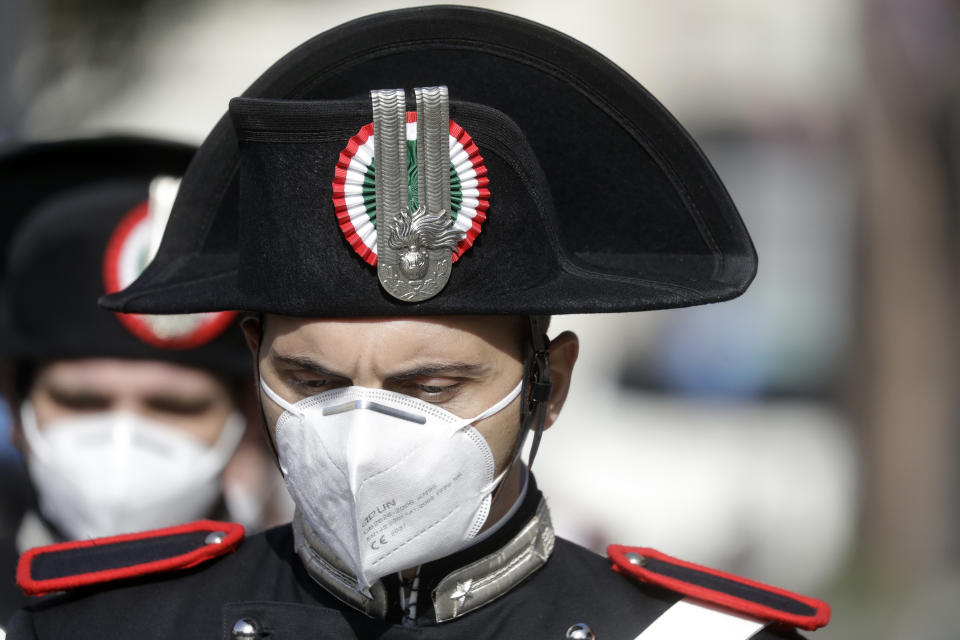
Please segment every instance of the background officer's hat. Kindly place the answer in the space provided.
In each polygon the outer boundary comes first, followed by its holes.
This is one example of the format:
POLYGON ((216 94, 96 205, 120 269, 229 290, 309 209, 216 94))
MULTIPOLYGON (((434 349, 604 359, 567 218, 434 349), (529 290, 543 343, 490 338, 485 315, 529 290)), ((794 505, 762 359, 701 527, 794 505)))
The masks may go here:
POLYGON ((196 148, 174 143, 127 137, 110 137, 22 145, 0 151, 0 241, 4 248, 0 279, 0 356, 26 360, 86 357, 115 357, 164 360, 237 375, 248 373, 249 355, 232 313, 152 317, 109 313, 97 308, 97 297, 124 287, 140 274, 150 254, 150 242, 164 222, 164 199, 168 212, 176 190, 176 177, 183 173, 196 148))
POLYGON ((645 89, 602 55, 565 35, 526 20, 486 10, 455 7, 429 7, 382 13, 350 22, 314 38, 282 58, 249 88, 208 136, 188 170, 157 258, 134 285, 101 301, 109 309, 153 313, 239 309, 305 316, 405 315, 469 313, 524 314, 624 311, 693 305, 729 299, 742 293, 755 275, 756 258, 749 236, 722 183, 689 135, 645 89), (445 136, 449 114, 449 166, 425 149, 445 136), (446 281, 423 293, 428 280, 446 281))

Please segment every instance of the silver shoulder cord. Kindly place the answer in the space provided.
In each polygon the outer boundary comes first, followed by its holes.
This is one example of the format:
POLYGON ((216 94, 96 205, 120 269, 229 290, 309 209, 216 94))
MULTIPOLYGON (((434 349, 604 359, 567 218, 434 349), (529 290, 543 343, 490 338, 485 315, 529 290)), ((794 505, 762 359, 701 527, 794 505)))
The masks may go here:
POLYGON ((688 640, 692 638, 711 638, 711 640, 747 640, 761 631, 769 623, 741 614, 732 612, 684 597, 671 607, 635 638, 635 640, 688 640))

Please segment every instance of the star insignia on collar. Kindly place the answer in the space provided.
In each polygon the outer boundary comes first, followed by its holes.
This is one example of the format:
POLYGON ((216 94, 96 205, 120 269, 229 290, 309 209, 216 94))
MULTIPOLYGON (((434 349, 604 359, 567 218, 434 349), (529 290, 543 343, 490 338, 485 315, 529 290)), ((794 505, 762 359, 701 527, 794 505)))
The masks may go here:
POLYGON ((472 586, 473 579, 472 578, 462 582, 458 581, 454 592, 450 595, 450 599, 457 600, 458 606, 462 606, 467 598, 471 596, 470 590, 472 586))

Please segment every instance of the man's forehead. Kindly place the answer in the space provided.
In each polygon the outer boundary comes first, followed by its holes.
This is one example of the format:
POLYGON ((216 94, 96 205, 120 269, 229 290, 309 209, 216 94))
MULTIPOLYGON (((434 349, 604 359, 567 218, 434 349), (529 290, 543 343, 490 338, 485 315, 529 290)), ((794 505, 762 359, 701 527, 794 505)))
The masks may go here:
POLYGON ((435 316, 413 317, 331 318, 305 318, 268 314, 262 318, 264 335, 277 355, 291 356, 300 353, 349 353, 360 354, 389 348, 394 351, 393 355, 406 357, 406 353, 447 353, 450 357, 486 346, 512 353, 518 351, 526 336, 527 320, 521 316, 435 316))
POLYGON ((65 389, 99 389, 120 393, 138 393, 149 395, 158 392, 181 393, 191 393, 210 390, 216 387, 218 379, 211 373, 192 367, 156 360, 118 359, 110 358, 59 359, 44 363, 37 372, 37 380, 65 389))

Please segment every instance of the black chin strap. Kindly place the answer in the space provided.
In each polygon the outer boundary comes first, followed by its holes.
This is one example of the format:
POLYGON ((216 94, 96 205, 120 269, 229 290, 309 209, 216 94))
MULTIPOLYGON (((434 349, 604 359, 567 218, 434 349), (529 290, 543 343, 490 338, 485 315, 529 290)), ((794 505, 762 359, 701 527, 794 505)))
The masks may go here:
POLYGON ((523 395, 528 399, 524 408, 523 423, 519 439, 521 443, 527 429, 534 428, 528 468, 532 468, 545 424, 548 402, 552 389, 550 378, 549 347, 545 327, 545 317, 532 315, 528 317, 530 331, 525 365, 524 386, 523 395))
MULTIPOLYGON (((550 377, 548 341, 545 329, 545 316, 529 316, 529 332, 524 363, 524 370, 520 397, 523 398, 521 427, 518 433, 507 468, 511 468, 520 459, 525 438, 529 429, 534 428, 534 434, 527 471, 531 470, 545 424, 547 406, 552 388, 550 377)), ((492 495, 492 503, 496 502, 505 486, 507 473, 492 495)))

